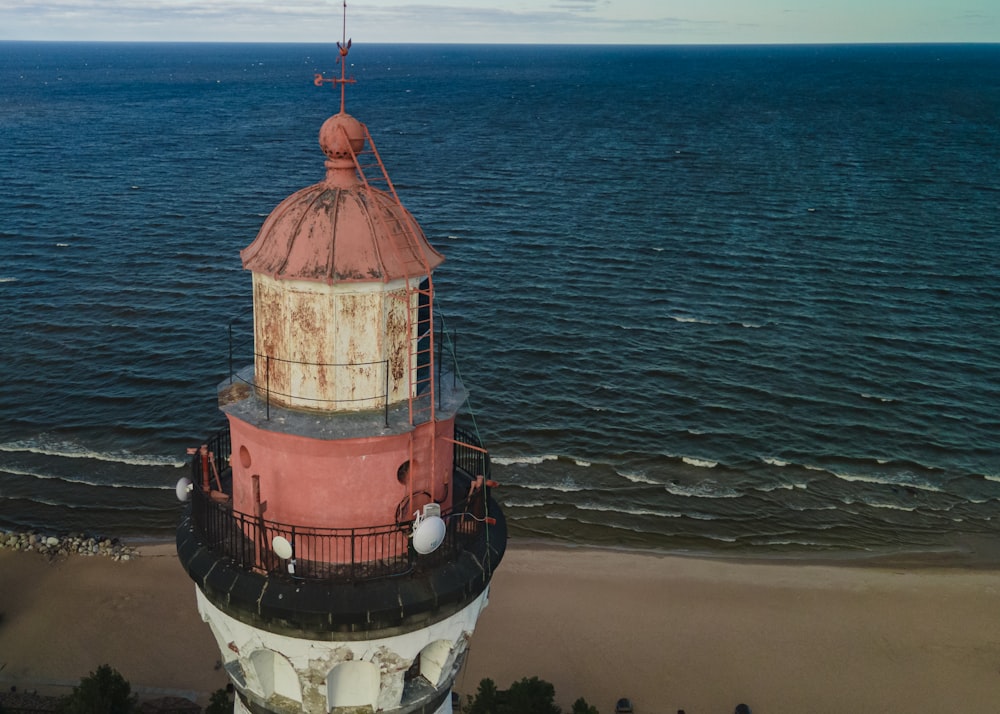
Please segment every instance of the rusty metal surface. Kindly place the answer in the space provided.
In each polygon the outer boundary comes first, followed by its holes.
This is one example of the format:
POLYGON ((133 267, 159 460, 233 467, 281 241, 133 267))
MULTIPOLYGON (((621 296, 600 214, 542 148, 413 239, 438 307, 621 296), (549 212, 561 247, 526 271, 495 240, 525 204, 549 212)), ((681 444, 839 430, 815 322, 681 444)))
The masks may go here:
POLYGON ((425 275, 443 262, 444 258, 429 243, 412 215, 388 194, 374 187, 357 184, 350 186, 333 186, 323 182, 297 191, 279 204, 266 220, 254 241, 241 252, 244 269, 282 279, 297 279, 330 283, 337 282, 388 280, 425 275))
POLYGON ((392 284, 336 286, 306 282, 275 280, 267 276, 254 274, 255 384, 269 394, 272 403, 307 409, 343 411, 376 409, 408 399, 411 390, 406 310, 413 298, 398 281, 392 284))

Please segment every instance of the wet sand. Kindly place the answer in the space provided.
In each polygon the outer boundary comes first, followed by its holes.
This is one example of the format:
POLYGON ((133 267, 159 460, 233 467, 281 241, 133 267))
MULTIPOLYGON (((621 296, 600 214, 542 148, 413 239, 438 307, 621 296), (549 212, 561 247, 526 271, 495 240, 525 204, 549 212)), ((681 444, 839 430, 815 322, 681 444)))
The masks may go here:
MULTIPOLYGON (((538 676, 553 683, 564 712, 581 695, 605 714, 618 696, 631 696, 639 714, 707 713, 728 714, 742 700, 757 714, 911 711, 993 713, 1000 699, 1000 570, 795 562, 740 562, 615 551, 531 546, 514 542, 497 572, 465 666, 455 685, 458 692, 473 693, 482 677, 491 677, 502 689, 523 676, 538 676)), ((0 686, 63 693, 103 662, 116 667, 142 696, 185 696, 205 702, 210 692, 226 684, 213 637, 197 615, 192 584, 168 544, 142 548, 142 557, 128 562, 79 555, 51 562, 36 554, 0 550, 0 686)))

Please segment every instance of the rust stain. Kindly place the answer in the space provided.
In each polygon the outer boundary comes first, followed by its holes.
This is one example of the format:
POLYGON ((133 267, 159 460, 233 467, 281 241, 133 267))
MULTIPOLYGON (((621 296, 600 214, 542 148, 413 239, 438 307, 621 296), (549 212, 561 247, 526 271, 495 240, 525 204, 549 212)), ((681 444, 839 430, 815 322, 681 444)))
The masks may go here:
POLYGON ((399 392, 399 386, 405 377, 408 358, 406 331, 405 307, 407 303, 405 291, 399 289, 389 296, 388 309, 386 316, 386 344, 390 374, 393 384, 390 392, 399 392))
POLYGON ((218 404, 220 408, 243 400, 249 397, 251 393, 250 386, 244 382, 237 381, 220 389, 218 393, 218 404))

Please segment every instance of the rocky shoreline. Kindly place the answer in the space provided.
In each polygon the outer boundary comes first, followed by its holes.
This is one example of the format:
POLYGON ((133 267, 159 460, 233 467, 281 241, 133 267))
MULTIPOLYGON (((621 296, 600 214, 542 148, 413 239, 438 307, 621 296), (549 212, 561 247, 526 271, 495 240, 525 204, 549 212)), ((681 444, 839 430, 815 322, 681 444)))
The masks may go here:
POLYGON ((77 533, 72 533, 65 535, 49 535, 41 534, 33 530, 22 532, 14 532, 6 531, 0 532, 0 549, 18 550, 24 552, 35 552, 49 557, 50 559, 75 555, 109 557, 116 561, 128 561, 138 556, 137 548, 127 545, 116 538, 108 538, 77 533))

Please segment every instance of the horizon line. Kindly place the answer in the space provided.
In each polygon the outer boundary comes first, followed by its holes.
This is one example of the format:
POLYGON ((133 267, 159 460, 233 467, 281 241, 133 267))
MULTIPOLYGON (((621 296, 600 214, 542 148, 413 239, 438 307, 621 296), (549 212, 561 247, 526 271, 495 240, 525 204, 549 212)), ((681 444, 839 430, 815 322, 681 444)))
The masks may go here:
MULTIPOLYGON (((849 46, 1000 46, 1000 41, 918 40, 853 41, 751 42, 690 42, 640 43, 616 42, 455 42, 391 41, 382 40, 378 41, 363 41, 363 45, 406 45, 467 47, 471 46, 522 47, 744 47, 816 47, 849 46)), ((0 43, 102 44, 188 44, 213 45, 332 45, 331 41, 309 40, 296 41, 278 40, 262 40, 142 39, 32 39, 0 38, 0 43)))

